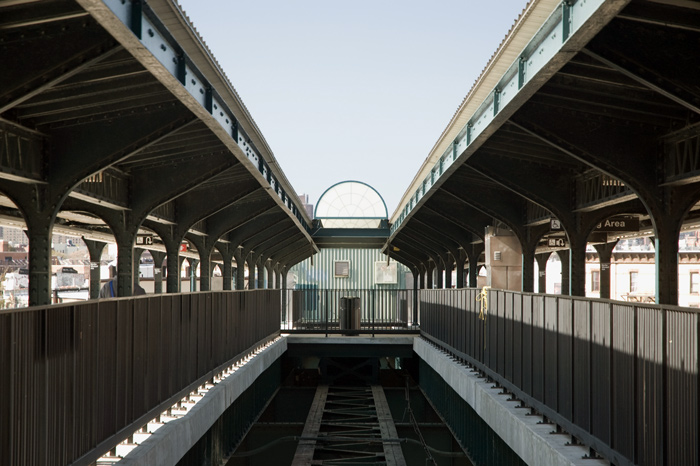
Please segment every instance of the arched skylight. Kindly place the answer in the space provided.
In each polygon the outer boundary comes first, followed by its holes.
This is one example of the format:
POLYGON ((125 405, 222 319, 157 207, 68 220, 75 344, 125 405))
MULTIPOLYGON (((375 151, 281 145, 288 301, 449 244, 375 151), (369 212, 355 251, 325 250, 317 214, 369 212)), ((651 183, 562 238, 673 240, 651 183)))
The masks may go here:
POLYGON ((383 199, 375 189, 364 183, 356 181, 345 181, 336 184, 328 189, 320 198, 315 209, 315 218, 321 220, 323 228, 379 228, 381 220, 388 218, 388 212, 383 199))

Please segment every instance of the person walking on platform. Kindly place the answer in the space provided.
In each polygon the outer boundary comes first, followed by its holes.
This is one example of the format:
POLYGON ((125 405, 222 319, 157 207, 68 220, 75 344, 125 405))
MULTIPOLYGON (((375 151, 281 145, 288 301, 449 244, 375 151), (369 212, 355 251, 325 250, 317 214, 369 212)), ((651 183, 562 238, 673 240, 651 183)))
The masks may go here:
MULTIPOLYGON (((116 281, 117 275, 117 268, 113 265, 109 265, 110 276, 110 280, 102 286, 98 296, 100 298, 104 298, 117 297, 117 285, 116 281)), ((135 278, 133 286, 133 295, 136 296, 141 295, 145 295, 146 291, 139 285, 137 280, 135 278)))

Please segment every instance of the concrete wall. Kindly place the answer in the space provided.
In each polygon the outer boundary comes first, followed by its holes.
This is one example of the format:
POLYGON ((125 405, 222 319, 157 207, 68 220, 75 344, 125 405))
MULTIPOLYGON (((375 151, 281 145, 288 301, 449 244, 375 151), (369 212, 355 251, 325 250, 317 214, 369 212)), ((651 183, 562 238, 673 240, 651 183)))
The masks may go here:
POLYGON ((154 432, 151 436, 122 459, 118 464, 132 466, 175 465, 196 443, 211 427, 214 423, 239 396, 268 368, 287 350, 287 342, 286 338, 281 338, 255 356, 250 361, 210 390, 204 398, 197 403, 187 415, 179 419, 169 422, 154 432))
POLYGON ((485 237, 485 251, 487 275, 486 284, 493 288, 516 291, 521 291, 522 285, 521 274, 522 276, 522 251, 518 238, 513 233, 507 230, 494 227, 488 227, 485 237))
POLYGON ((587 448, 580 446, 566 445, 571 439, 569 435, 553 434, 554 426, 550 424, 538 424, 543 420, 541 416, 528 416, 529 410, 515 407, 521 402, 509 400, 510 395, 500 395, 500 389, 493 388, 493 382, 487 382, 485 378, 479 378, 465 366, 456 363, 444 353, 421 338, 414 338, 414 351, 442 377, 479 415, 526 464, 537 466, 562 466, 567 465, 596 466, 609 465, 608 461, 582 458, 588 453, 587 448))

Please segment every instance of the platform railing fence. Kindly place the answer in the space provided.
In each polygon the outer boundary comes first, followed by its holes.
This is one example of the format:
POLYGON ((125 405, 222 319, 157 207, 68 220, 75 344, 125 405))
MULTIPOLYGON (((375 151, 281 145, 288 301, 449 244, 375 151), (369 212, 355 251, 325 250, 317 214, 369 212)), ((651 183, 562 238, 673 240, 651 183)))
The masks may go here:
POLYGON ((420 290, 421 334, 456 357, 465 361, 534 410, 616 465, 650 465, 671 464, 698 465, 700 461, 700 385, 698 379, 700 355, 700 314, 695 309, 637 303, 493 290, 486 292, 486 308, 481 313, 480 289, 461 289, 457 290, 420 290))
POLYGON ((156 416, 259 345, 279 334, 281 301, 280 290, 237 291, 152 295, 142 297, 87 301, 77 303, 0 311, 0 454, 3 464, 61 466, 68 464, 90 464, 156 416))
POLYGON ((327 289, 309 288, 290 291, 289 304, 282 317, 282 330, 288 332, 340 334, 417 332, 419 316, 416 304, 417 294, 412 289, 327 289), (342 302, 346 298, 354 299, 358 306, 359 318, 349 325, 342 325, 344 314, 342 302))

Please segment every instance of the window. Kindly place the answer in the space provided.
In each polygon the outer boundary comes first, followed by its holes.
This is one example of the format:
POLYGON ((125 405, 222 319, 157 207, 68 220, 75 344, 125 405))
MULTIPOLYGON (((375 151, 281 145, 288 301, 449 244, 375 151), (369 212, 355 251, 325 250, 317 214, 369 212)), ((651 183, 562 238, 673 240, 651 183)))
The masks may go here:
POLYGON ((388 265, 386 261, 375 261, 375 284, 397 284, 397 262, 390 262, 388 265))
POLYGON ((336 278, 349 278, 349 261, 335 261, 334 266, 334 274, 336 278))
POLYGON ((700 272, 694 271, 696 272, 690 272, 690 293, 696 294, 700 294, 700 272))
POLYGON ((600 271, 596 270, 595 270, 591 272, 591 291, 600 291, 600 271))
POLYGON ((638 272, 636 271, 631 271, 629 272, 630 284, 630 293, 634 293, 639 291, 638 288, 638 272))

